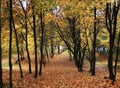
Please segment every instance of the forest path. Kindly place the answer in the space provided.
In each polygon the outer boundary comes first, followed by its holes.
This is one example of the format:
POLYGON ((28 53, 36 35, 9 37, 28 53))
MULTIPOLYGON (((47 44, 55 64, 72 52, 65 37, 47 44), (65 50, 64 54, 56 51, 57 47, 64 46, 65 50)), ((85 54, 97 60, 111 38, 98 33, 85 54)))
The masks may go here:
POLYGON ((118 85, 114 86, 110 85, 112 84, 106 83, 106 81, 105 79, 102 79, 109 74, 107 73, 106 68, 104 70, 104 67, 100 67, 99 64, 97 65, 96 70, 96 76, 91 76, 91 73, 89 71, 89 66, 88 62, 83 62, 88 64, 83 66, 83 72, 78 72, 76 67, 74 63, 74 61, 69 61, 69 59, 66 55, 62 54, 59 55, 57 55, 53 58, 51 59, 50 57, 50 62, 46 64, 46 66, 47 67, 43 68, 43 74, 41 79, 40 82, 37 83, 41 85, 41 87, 36 87, 39 88, 106 88, 110 87, 114 88, 118 88, 118 86, 120 87, 120 86, 119 81, 118 83, 119 85, 118 85))
MULTIPOLYGON (((43 67, 43 71, 42 76, 38 76, 37 78, 34 78, 34 71, 33 74, 29 75, 28 72, 24 71, 24 78, 22 79, 20 79, 19 75, 19 71, 13 71, 13 83, 14 87, 12 88, 120 88, 120 72, 118 73, 117 82, 116 80, 115 85, 113 85, 110 83, 112 82, 107 79, 102 79, 105 77, 103 76, 108 76, 108 74, 107 70, 103 69, 102 68, 98 66, 96 69, 96 76, 91 76, 91 73, 87 70, 89 70, 89 65, 84 66, 83 71, 84 72, 78 72, 76 67, 75 66, 73 61, 69 61, 69 59, 66 55, 62 54, 58 55, 54 55, 56 56, 54 58, 50 58, 50 62, 48 64, 48 61, 45 67, 43 67)), ((7 84, 8 82, 8 72, 5 71, 4 74, 4 80, 7 80, 7 84)))
POLYGON ((51 72, 54 71, 63 72, 67 72, 65 71, 70 72, 68 71, 76 70, 75 66, 73 61, 70 61, 68 57, 63 54, 61 55, 57 55, 53 58, 50 58, 50 62, 46 64, 46 67, 42 69, 44 69, 51 72))

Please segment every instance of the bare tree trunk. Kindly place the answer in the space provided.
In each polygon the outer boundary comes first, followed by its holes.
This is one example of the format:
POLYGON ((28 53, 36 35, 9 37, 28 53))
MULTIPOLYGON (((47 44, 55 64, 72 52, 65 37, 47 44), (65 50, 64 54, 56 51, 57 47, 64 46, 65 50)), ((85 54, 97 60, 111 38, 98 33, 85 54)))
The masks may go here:
POLYGON ((71 62, 73 58, 72 56, 72 52, 69 50, 68 49, 69 59, 71 62))
POLYGON ((10 88, 12 88, 12 25, 13 19, 12 6, 12 0, 9 0, 9 9, 10 7, 9 14, 10 14, 9 23, 10 32, 9 39, 10 37, 9 44, 9 78, 10 88))
POLYGON ((34 78, 37 78, 38 72, 38 68, 37 55, 37 46, 36 33, 36 23, 35 25, 36 21, 35 10, 35 5, 33 0, 32 12, 33 16, 33 27, 34 39, 34 48, 35 52, 34 50, 35 56, 35 73, 34 78))
POLYGON ((41 55, 40 66, 39 75, 42 75, 42 67, 44 56, 43 50, 44 48, 44 28, 43 17, 43 13, 41 11, 40 15, 41 27, 42 33, 41 40, 41 44, 40 49, 41 55))
POLYGON ((92 75, 95 75, 95 69, 96 57, 96 53, 95 55, 96 51, 95 48, 96 50, 96 39, 97 35, 96 30, 96 7, 94 7, 94 34, 93 38, 94 36, 93 47, 93 52, 92 50, 93 55, 92 58, 93 56, 92 60, 93 58, 92 63, 92 75))
POLYGON ((21 64, 20 58, 19 47, 18 37, 17 32, 15 27, 14 20, 13 21, 13 26, 15 35, 16 41, 17 53, 18 57, 18 61, 19 65, 20 73, 21 78, 23 78, 23 74, 21 64))
POLYGON ((113 67, 113 50, 114 44, 112 36, 110 36, 110 42, 109 40, 110 46, 109 54, 108 58, 108 62, 109 74, 109 78, 113 80, 116 78, 114 78, 113 67))
POLYGON ((57 46, 58 50, 58 54, 60 54, 60 45, 57 46))
POLYGON ((51 39, 51 58, 55 57, 54 56, 54 50, 53 39, 51 39))
POLYGON ((116 78, 116 71, 118 59, 120 52, 119 46, 120 42, 120 31, 119 33, 117 43, 116 55, 115 64, 114 73, 115 71, 115 80, 116 78))
POLYGON ((29 67, 29 73, 31 74, 32 73, 31 66, 31 61, 29 52, 28 45, 28 31, 27 22, 27 18, 25 19, 26 31, 26 41, 25 39, 26 45, 26 49, 28 61, 29 67))

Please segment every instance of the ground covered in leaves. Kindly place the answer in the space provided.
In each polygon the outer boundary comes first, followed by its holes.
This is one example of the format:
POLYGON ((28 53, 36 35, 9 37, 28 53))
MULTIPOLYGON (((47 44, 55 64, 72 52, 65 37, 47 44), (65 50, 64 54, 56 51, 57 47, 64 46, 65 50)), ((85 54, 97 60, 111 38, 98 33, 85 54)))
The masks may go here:
MULTIPOLYGON (((56 55, 52 60, 51 58, 49 63, 47 63, 45 69, 43 66, 43 71, 42 76, 38 76, 37 78, 34 78, 34 70, 33 73, 32 74, 28 74, 27 69, 27 63, 23 62, 22 61, 23 67, 24 78, 20 78, 19 69, 14 66, 13 75, 13 88, 120 88, 120 73, 118 70, 117 75, 117 79, 113 86, 112 83, 109 79, 104 79, 105 75, 107 78, 108 74, 108 70, 107 67, 103 61, 99 62, 97 62, 96 71, 96 76, 91 76, 90 72, 89 71, 89 63, 87 62, 83 63, 85 64, 83 70, 84 68, 83 72, 78 72, 75 66, 73 61, 69 61, 69 58, 67 56, 63 55, 56 55)), ((9 74, 7 70, 3 70, 3 77, 5 88, 7 88, 9 84, 9 74)), ((33 68, 34 69, 34 65, 33 68)))

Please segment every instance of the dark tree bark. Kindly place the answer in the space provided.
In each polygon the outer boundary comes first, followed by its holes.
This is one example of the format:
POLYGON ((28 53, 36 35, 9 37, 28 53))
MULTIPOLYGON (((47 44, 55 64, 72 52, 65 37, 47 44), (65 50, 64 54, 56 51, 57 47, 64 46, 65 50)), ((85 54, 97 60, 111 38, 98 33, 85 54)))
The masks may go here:
POLYGON ((10 38, 9 41, 9 80, 10 88, 12 88, 12 26, 13 18, 12 5, 12 0, 9 0, 9 15, 10 13, 9 21, 9 25, 10 31, 9 29, 10 33, 9 38, 10 38))
POLYGON ((29 52, 28 45, 28 32, 27 19, 27 13, 25 16, 25 25, 26 29, 25 27, 26 31, 26 41, 25 39, 26 45, 26 50, 28 59, 29 67, 29 73, 31 74, 32 73, 31 66, 31 61, 29 52))
MULTIPOLYGON (((51 49, 51 58, 55 57, 54 56, 54 49, 53 38, 51 36, 51 41, 50 45, 51 49)), ((52 34, 52 36, 53 36, 53 35, 52 34)))
POLYGON ((110 47, 109 51, 108 62, 109 76, 109 80, 110 79, 113 81, 115 81, 115 75, 113 69, 113 53, 114 45, 116 33, 117 28, 116 30, 117 22, 117 17, 119 9, 119 5, 120 7, 119 3, 117 7, 116 4, 117 3, 114 3, 110 4, 112 3, 107 3, 106 6, 106 14, 105 12, 106 20, 106 26, 109 33, 109 43, 110 47), (113 5, 113 6, 110 5, 114 4, 113 5))
POLYGON ((19 45, 17 32, 15 27, 14 20, 13 21, 13 25, 15 36, 16 41, 17 53, 18 57, 18 61, 20 72, 20 77, 23 78, 23 74, 21 64, 20 58, 19 45))
POLYGON ((1 40, 2 39, 1 36, 2 29, 1 24, 2 24, 1 13, 1 0, 0 1, 0 88, 4 87, 3 86, 2 73, 2 53, 1 40))
POLYGON ((95 75, 95 67, 96 57, 96 53, 95 55, 96 51, 96 39, 97 35, 96 30, 97 32, 96 27, 96 7, 94 7, 94 31, 93 38, 94 36, 93 45, 93 49, 92 54, 93 52, 93 56, 92 60, 93 58, 92 63, 92 75, 95 75))
POLYGON ((58 54, 60 54, 60 45, 57 46, 58 50, 58 54))
POLYGON ((35 73, 34 78, 37 78, 38 72, 38 68, 37 55, 37 44, 36 39, 37 41, 36 36, 36 22, 35 9, 35 4, 33 0, 32 12, 33 16, 33 28, 34 40, 34 48, 35 52, 34 50, 35 56, 35 73))
POLYGON ((81 49, 82 51, 81 42, 81 38, 80 34, 81 36, 81 31, 79 30, 77 30, 77 45, 78 49, 77 47, 78 51, 78 61, 79 67, 78 71, 81 71, 79 72, 83 71, 83 67, 82 69, 83 65, 83 61, 82 54, 81 49))
POLYGON ((72 61, 72 57, 73 59, 71 51, 69 50, 68 49, 69 59, 71 61, 72 61))
POLYGON ((83 68, 83 64, 85 55, 86 50, 86 46, 85 46, 82 51, 81 54, 81 68, 83 68))
POLYGON ((40 19, 41 27, 42 37, 41 35, 41 40, 40 44, 41 42, 40 46, 41 44, 40 49, 41 55, 40 66, 39 75, 42 75, 42 67, 44 56, 43 50, 45 46, 44 45, 44 26, 43 17, 43 13, 41 11, 40 15, 40 19))
POLYGON ((115 74, 115 80, 116 78, 116 72, 117 64, 120 53, 119 45, 120 43, 120 31, 119 33, 117 43, 116 55, 115 62, 115 66, 114 70, 115 74))

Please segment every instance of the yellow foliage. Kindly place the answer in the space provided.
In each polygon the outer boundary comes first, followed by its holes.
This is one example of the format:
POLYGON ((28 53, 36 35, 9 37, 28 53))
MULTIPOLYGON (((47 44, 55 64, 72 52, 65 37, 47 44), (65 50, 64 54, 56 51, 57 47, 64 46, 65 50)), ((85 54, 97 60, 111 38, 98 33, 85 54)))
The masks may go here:
POLYGON ((51 13, 47 13, 44 17, 43 20, 45 24, 46 24, 53 20, 54 18, 54 17, 51 13))

